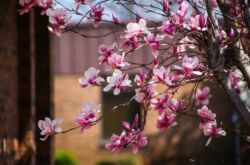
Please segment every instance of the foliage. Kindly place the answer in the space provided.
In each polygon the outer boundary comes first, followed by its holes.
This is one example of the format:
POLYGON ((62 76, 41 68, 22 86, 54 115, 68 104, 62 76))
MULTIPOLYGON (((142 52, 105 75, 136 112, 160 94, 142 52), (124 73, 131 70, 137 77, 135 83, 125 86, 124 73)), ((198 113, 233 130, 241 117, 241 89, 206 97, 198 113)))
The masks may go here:
POLYGON ((71 152, 63 150, 58 150, 57 152, 56 150, 55 157, 55 165, 77 165, 76 160, 74 156, 71 152))
POLYGON ((134 157, 128 155, 124 156, 124 155, 118 158, 120 159, 117 160, 109 160, 108 158, 99 160, 100 161, 97 161, 96 165, 136 165, 136 161, 135 161, 134 157))

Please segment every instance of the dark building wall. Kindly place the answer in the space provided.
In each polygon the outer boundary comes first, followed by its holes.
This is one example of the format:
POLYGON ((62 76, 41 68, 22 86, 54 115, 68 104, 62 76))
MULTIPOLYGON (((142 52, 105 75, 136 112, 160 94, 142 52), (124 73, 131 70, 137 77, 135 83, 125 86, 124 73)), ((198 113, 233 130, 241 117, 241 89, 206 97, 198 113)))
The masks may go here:
POLYGON ((32 34, 35 29, 30 25, 32 24, 33 12, 19 16, 17 16, 17 29, 18 35, 17 33, 18 47, 18 68, 17 70, 18 78, 18 134, 19 148, 18 165, 28 165, 34 164, 35 160, 35 149, 34 132, 36 125, 34 122, 35 113, 34 104, 34 100, 31 98, 34 97, 34 93, 32 89, 34 85, 33 81, 34 77, 33 71, 34 69, 34 38, 32 34))
POLYGON ((26 14, 22 16, 18 16, 17 7, 18 1, 14 0, 2 0, 0 6, 0 165, 12 165, 16 164, 23 165, 31 165, 35 164, 40 165, 46 165, 53 164, 53 159, 52 155, 53 151, 53 138, 51 138, 45 142, 40 142, 40 131, 37 127, 37 121, 44 118, 46 116, 51 117, 53 114, 52 108, 53 106, 51 70, 51 63, 49 33, 47 30, 47 17, 40 17, 40 11, 37 11, 32 14, 26 14))
POLYGON ((0 68, 0 165, 13 165, 16 157, 16 152, 18 147, 17 136, 18 131, 17 128, 17 121, 18 116, 17 107, 17 49, 16 26, 16 1, 12 0, 2 0, 0 7, 0 68))
MULTIPOLYGON (((50 41, 49 32, 47 29, 48 22, 48 18, 40 15, 40 11, 35 11, 34 18, 34 40, 35 44, 34 49, 35 56, 34 73, 34 79, 35 87, 34 91, 35 97, 34 95, 35 103, 35 124, 37 125, 38 121, 45 118, 45 117, 49 117, 54 118, 54 113, 53 109, 54 105, 53 90, 53 78, 52 65, 53 67, 52 58, 53 58, 50 52, 50 41)), ((35 136, 36 144, 36 165, 50 165, 54 164, 53 161, 53 156, 54 148, 53 137, 48 139, 46 142, 40 140, 41 135, 39 130, 36 125, 36 138, 35 136)))
MULTIPOLYGON (((110 45, 114 42, 119 39, 120 36, 123 29, 117 29, 117 27, 109 26, 104 26, 97 30, 87 26, 85 27, 81 27, 79 30, 80 33, 88 36, 92 36, 93 38, 86 38, 72 32, 65 33, 60 37, 53 36, 52 41, 52 51, 55 56, 55 61, 54 70, 56 74, 81 74, 90 67, 94 67, 100 69, 104 75, 105 67, 102 65, 98 65, 98 58, 100 54, 98 53, 98 49, 101 44, 110 45), (100 36, 108 34, 112 31, 116 31, 120 30, 122 31, 104 37, 93 37, 95 36, 100 36)), ((151 52, 150 48, 146 47, 135 52, 137 53, 133 53, 125 60, 141 63, 147 63, 153 61, 153 56, 147 52, 151 52)), ((135 69, 130 73, 134 73, 135 69)))

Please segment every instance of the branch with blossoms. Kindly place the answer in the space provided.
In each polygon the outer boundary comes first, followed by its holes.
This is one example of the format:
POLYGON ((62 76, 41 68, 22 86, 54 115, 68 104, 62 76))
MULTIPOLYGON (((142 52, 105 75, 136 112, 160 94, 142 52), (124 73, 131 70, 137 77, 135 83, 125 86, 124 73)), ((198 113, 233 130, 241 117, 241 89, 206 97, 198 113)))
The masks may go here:
MULTIPOLYGON (((198 83, 207 80, 217 81, 226 91, 237 109, 245 120, 250 126, 250 105, 249 100, 250 72, 249 35, 250 18, 248 1, 235 0, 231 1, 227 0, 157 0, 150 2, 139 2, 135 0, 72 0, 75 7, 71 8, 56 0, 19 0, 21 7, 20 14, 28 13, 33 7, 41 8, 41 15, 49 16, 49 31, 59 36, 66 32, 71 31, 86 38, 98 38, 116 34, 121 37, 111 45, 103 44, 99 46, 99 64, 105 67, 107 71, 112 72, 106 79, 100 76, 100 70, 92 67, 85 71, 83 77, 79 79, 80 87, 85 88, 96 86, 103 87, 104 92, 113 91, 113 95, 118 95, 125 90, 134 91, 135 95, 126 103, 113 107, 108 113, 130 104, 133 99, 141 105, 140 113, 135 116, 133 123, 122 122, 123 130, 120 135, 113 134, 106 148, 116 153, 120 152, 123 148, 131 147, 134 153, 147 144, 147 139, 144 129, 146 122, 147 111, 154 110, 158 112, 156 127, 162 132, 177 125, 177 117, 181 115, 191 115, 187 113, 194 110, 197 114, 192 116, 199 119, 200 123, 198 126, 208 138, 206 145, 211 143, 212 138, 226 135, 226 130, 230 130, 224 125, 219 125, 216 119, 216 114, 209 109, 209 100, 211 96, 209 87, 199 88, 198 83), (115 25, 120 28, 99 36, 92 36, 79 32, 78 26, 86 22, 91 22, 94 28, 100 28, 103 23, 115 25), (106 3, 121 7, 134 17, 136 21, 124 22, 117 15, 108 13, 104 7, 106 3), (147 47, 151 48, 151 61, 147 63, 141 62, 129 61, 129 56, 139 56, 136 52, 147 47), (174 96, 182 85, 196 83, 188 99, 178 99, 174 96), (156 89, 157 84, 164 85, 164 92, 158 93, 156 89), (133 82, 130 78, 128 72, 133 70, 136 74, 133 82), (132 9, 134 6, 145 14, 139 13, 132 9), (81 18, 75 22, 70 21, 76 16, 81 18), (150 18, 151 15, 161 18, 157 20, 150 18), (82 13, 82 8, 90 10, 82 13)), ((65 133, 80 128, 81 132, 92 127, 108 114, 97 115, 101 110, 101 105, 96 106, 88 102, 83 105, 82 111, 76 114, 75 122, 77 126, 68 130, 62 131, 59 125, 63 121, 56 119, 52 120, 48 118, 39 121, 38 125, 41 130, 42 140, 46 140, 52 134, 65 133)), ((249 138, 246 133, 244 136, 248 142, 249 138)))

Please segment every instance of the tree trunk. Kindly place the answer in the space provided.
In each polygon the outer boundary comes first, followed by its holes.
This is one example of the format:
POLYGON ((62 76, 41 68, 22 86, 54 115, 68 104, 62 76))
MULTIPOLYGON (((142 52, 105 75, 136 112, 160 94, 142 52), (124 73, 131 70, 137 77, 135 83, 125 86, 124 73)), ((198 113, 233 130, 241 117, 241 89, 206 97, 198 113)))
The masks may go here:
POLYGON ((0 7, 0 69, 0 129, 0 165, 13 165, 16 163, 17 157, 18 143, 17 139, 18 131, 18 119, 17 94, 17 54, 16 21, 16 0, 2 0, 0 7))

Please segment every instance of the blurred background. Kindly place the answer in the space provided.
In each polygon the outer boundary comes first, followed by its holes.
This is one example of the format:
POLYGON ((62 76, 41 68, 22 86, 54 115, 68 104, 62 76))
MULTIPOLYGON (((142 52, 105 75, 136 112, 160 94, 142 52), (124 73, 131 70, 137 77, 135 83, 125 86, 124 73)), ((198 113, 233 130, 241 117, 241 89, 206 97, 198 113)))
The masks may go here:
MULTIPOLYGON (((96 104, 102 104, 103 111, 108 110, 119 103, 123 103, 133 96, 133 92, 125 92, 115 97, 110 93, 103 93, 101 87, 95 87, 86 89, 80 88, 78 80, 83 74, 83 72, 91 66, 101 69, 103 76, 107 75, 103 67, 98 65, 98 46, 103 43, 109 45, 119 38, 119 33, 105 37, 84 38, 72 32, 65 33, 59 38, 49 33, 47 29, 48 21, 46 17, 40 15, 40 11, 34 9, 28 14, 19 17, 17 11, 19 7, 16 0, 2 0, 0 6, 0 165, 12 165, 16 164, 25 165, 132 165, 184 165, 188 164, 217 165, 250 165, 250 155, 249 144, 237 134, 231 132, 225 137, 213 139, 209 146, 205 147, 207 139, 198 127, 199 120, 189 116, 182 115, 178 120, 178 125, 174 128, 168 130, 164 133, 160 133, 156 128, 157 114, 153 111, 149 111, 145 130, 149 139, 149 144, 136 155, 127 150, 115 156, 103 147, 113 132, 119 134, 121 130, 121 120, 133 121, 134 116, 139 110, 139 105, 134 102, 128 107, 105 116, 103 121, 81 134, 79 129, 66 134, 53 136, 46 142, 39 141, 40 131, 37 127, 37 121, 47 116, 54 118, 64 118, 63 129, 67 129, 75 126, 74 119, 76 113, 80 111, 84 101, 90 101, 96 104)), ((211 87, 213 96, 209 106, 217 115, 217 120, 233 128, 249 131, 249 127, 235 110, 229 99, 219 85, 214 82, 204 82, 201 86, 207 85, 211 87)), ((91 24, 86 22, 76 29, 82 33, 93 36, 99 36, 121 28, 107 24, 102 24, 98 30, 94 29, 91 24)), ((123 10, 107 4, 108 13, 116 13, 121 21, 125 23, 136 20, 134 16, 123 10)), ((148 47, 130 56, 130 61, 147 62, 153 60, 148 47)), ((188 98, 194 84, 181 87, 176 98, 188 98)), ((130 6, 131 10, 144 13, 134 6, 130 6)), ((150 15, 150 19, 161 20, 162 18, 150 15)), ((130 72, 130 79, 134 76, 135 72, 130 72)), ((158 91, 163 90, 163 86, 158 86, 158 91)), ((73 25, 79 18, 74 18, 73 25)), ((63 1, 67 5, 71 6, 67 1, 63 1)))

